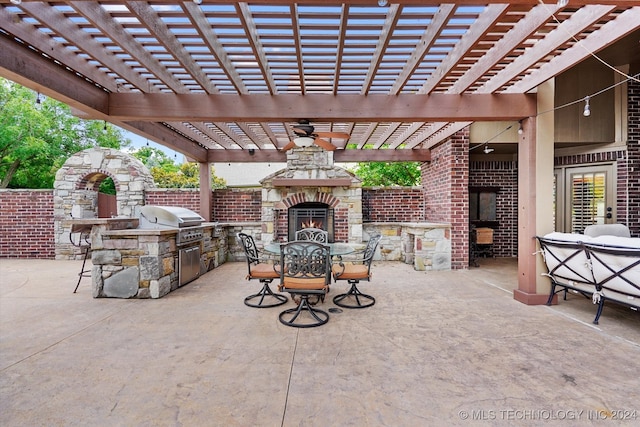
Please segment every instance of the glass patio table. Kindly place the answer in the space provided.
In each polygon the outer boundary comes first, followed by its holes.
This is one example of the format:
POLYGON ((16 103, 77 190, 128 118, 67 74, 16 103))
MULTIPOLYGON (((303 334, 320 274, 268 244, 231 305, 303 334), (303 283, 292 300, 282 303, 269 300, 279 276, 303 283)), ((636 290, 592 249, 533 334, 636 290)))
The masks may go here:
MULTIPOLYGON (((355 252, 355 248, 351 245, 346 243, 340 242, 330 243, 325 244, 330 247, 330 256, 340 256, 348 254, 355 252)), ((280 254, 280 250, 281 242, 272 242, 264 245, 264 250, 273 254, 280 254)))

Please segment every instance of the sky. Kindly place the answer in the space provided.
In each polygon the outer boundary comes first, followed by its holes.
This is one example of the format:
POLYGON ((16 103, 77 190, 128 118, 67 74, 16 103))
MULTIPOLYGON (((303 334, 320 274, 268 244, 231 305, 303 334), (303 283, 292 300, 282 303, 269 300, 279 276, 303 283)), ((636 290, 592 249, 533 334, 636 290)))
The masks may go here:
POLYGON ((125 138, 131 140, 131 146, 135 149, 145 147, 148 143, 149 147, 156 148, 161 150, 170 158, 176 159, 176 161, 181 162, 183 158, 183 155, 165 146, 156 143, 124 129, 120 128, 123 133, 125 138))

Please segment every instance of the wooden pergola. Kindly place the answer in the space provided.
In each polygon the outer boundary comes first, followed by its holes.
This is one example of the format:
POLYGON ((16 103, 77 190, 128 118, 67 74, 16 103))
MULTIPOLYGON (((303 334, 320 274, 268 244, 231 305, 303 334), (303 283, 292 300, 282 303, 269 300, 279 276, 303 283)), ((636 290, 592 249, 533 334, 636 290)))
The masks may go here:
POLYGON ((80 117, 105 120, 172 149, 200 163, 202 214, 211 203, 209 162, 278 162, 287 158, 282 149, 294 138, 293 127, 302 119, 309 119, 317 132, 348 133, 349 139, 333 138, 335 161, 430 161, 430 150, 475 121, 520 121, 524 131, 518 140, 519 244, 519 301, 535 300, 537 269, 530 255, 535 250, 536 214, 536 117, 538 110, 536 91, 544 83, 597 53, 612 66, 628 64, 640 37, 640 0, 591 2, 580 0, 459 1, 452 3, 418 0, 393 0, 378 6, 377 0, 328 1, 308 0, 199 1, 155 0, 64 0, 47 2, 27 0, 0 0, 0 75, 70 105, 80 117))
POLYGON ((393 1, 382 7, 374 0, 333 2, 269 0, 246 2, 207 0, 202 2, 166 0, 142 1, 62 1, 0 0, 0 75, 69 104, 81 117, 105 120, 179 152, 198 162, 282 162, 286 155, 280 150, 293 138, 292 127, 300 119, 309 119, 318 131, 348 132, 349 140, 334 139, 336 161, 378 161, 429 160, 429 149, 474 121, 519 120, 535 115, 535 98, 530 94, 538 85, 640 29, 640 1, 571 1, 564 7, 550 0, 432 2, 412 0, 393 1))

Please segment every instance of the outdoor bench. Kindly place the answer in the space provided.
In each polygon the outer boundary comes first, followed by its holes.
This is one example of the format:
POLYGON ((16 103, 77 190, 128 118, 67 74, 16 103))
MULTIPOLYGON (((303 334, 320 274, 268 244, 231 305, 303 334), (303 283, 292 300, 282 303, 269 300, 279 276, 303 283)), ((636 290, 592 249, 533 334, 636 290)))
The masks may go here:
POLYGON ((537 238, 540 244, 540 251, 548 271, 547 275, 551 280, 551 289, 547 305, 551 305, 555 293, 564 291, 564 300, 569 289, 592 299, 593 303, 597 305, 597 311, 593 323, 597 325, 605 302, 610 301, 627 306, 636 311, 640 308, 640 238, 623 237, 604 235, 595 237, 579 234, 554 232, 537 238))

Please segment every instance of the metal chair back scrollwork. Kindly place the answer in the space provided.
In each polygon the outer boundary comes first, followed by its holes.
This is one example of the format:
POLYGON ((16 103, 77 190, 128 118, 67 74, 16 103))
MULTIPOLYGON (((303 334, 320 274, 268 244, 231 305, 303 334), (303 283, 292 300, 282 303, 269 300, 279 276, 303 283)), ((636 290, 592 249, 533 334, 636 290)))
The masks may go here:
POLYGON ((281 245, 280 268, 280 285, 279 290, 301 298, 296 308, 288 309, 280 313, 279 318, 280 322, 288 326, 303 328, 315 327, 327 323, 329 319, 328 313, 313 306, 308 299, 312 296, 318 296, 322 298, 327 293, 331 278, 331 259, 329 246, 313 241, 293 241, 281 245))
POLYGON ((253 237, 245 233, 238 233, 237 238, 241 243, 246 257, 248 272, 246 278, 248 280, 257 280, 263 285, 261 290, 258 293, 247 296, 244 300, 245 305, 256 308, 265 308, 278 306, 287 302, 287 297, 273 292, 270 287, 272 281, 281 277, 277 265, 277 259, 272 257, 270 258, 258 250, 253 237))
POLYGON ((348 261, 340 261, 332 266, 332 272, 335 281, 346 280, 351 286, 347 293, 336 295, 333 299, 334 304, 346 308, 362 308, 369 307, 375 304, 375 298, 370 295, 362 293, 357 286, 360 281, 370 281, 371 277, 371 266, 376 249, 381 239, 381 234, 371 236, 364 251, 360 253, 356 259, 352 259, 348 261))
POLYGON ((324 230, 317 228, 307 228, 296 231, 295 236, 295 241, 313 241, 323 243, 328 243, 328 232, 324 230))

